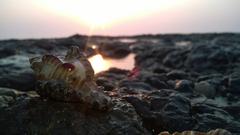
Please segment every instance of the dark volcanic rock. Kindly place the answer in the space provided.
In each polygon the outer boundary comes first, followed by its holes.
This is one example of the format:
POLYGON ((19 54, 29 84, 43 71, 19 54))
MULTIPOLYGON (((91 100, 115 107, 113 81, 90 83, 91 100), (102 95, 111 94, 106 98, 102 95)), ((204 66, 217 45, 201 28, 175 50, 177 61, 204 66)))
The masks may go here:
POLYGON ((112 134, 123 135, 127 134, 131 135, 150 134, 149 132, 144 129, 141 125, 141 121, 131 105, 117 100, 114 101, 114 106, 111 111, 105 112, 101 112, 89 110, 86 110, 84 106, 80 104, 74 104, 59 102, 48 101, 44 101, 36 97, 34 98, 29 98, 25 97, 25 98, 20 99, 9 107, 8 109, 0 109, 0 122, 5 124, 0 124, 0 134, 82 134, 99 135, 112 134))
POLYGON ((99 48, 99 53, 105 57, 118 58, 122 58, 126 56, 131 52, 128 44, 123 43, 119 42, 112 42, 114 43, 109 43, 101 44, 99 48))
POLYGON ((112 82, 117 82, 123 79, 126 79, 129 73, 129 72, 128 70, 124 70, 116 68, 110 68, 109 70, 101 72, 96 75, 98 77, 103 77, 112 82))
POLYGON ((166 82, 159 80, 161 79, 156 78, 152 77, 154 78, 148 78, 145 82, 149 84, 153 87, 157 88, 158 89, 166 89, 170 87, 166 84, 168 83, 164 83, 166 82))
POLYGON ((174 70, 166 74, 169 80, 170 79, 174 80, 179 79, 188 79, 188 74, 186 72, 178 70, 174 70))
POLYGON ((13 55, 15 56, 11 56, 4 59, 0 59, 0 69, 1 67, 0 74, 1 74, 0 79, 0 86, 3 87, 7 87, 25 91, 28 90, 34 90, 34 86, 36 81, 33 73, 30 68, 30 63, 29 65, 28 57, 23 56, 19 55, 13 55))
POLYGON ((215 87, 206 81, 202 81, 195 84, 195 86, 194 91, 198 93, 202 94, 209 98, 211 98, 215 97, 216 93, 216 91, 215 87))
POLYGON ((189 50, 187 49, 178 49, 178 50, 171 52, 163 59, 163 64, 168 67, 178 68, 182 68, 184 66, 184 62, 186 59, 189 52, 189 50))
POLYGON ((180 80, 176 82, 175 86, 175 90, 176 90, 180 92, 185 92, 192 93, 194 88, 194 85, 192 81, 186 80, 180 80))
POLYGON ((227 90, 231 93, 240 95, 238 94, 240 94, 240 73, 233 73, 230 78, 229 81, 229 89, 227 90))
POLYGON ((12 75, 5 75, 0 77, 0 86, 3 87, 7 87, 16 89, 24 91, 34 90, 35 85, 36 81, 35 77, 33 73, 18 73, 20 74, 12 75))
POLYGON ((156 65, 161 65, 161 64, 163 60, 166 56, 167 55, 171 52, 177 50, 173 47, 169 47, 155 46, 150 46, 152 47, 143 51, 139 51, 139 54, 138 52, 135 59, 136 61, 136 65, 144 68, 148 68, 153 66, 156 65), (149 51, 146 51, 147 50, 149 51))
POLYGON ((140 80, 141 80, 146 83, 150 85, 155 88, 160 89, 165 89, 169 88, 168 84, 166 83, 167 79, 167 78, 165 74, 159 74, 143 71, 141 71, 139 75, 136 77, 140 80))
POLYGON ((110 91, 114 89, 115 88, 114 83, 109 81, 108 79, 101 77, 99 77, 96 81, 96 82, 98 86, 102 86, 103 87, 105 91, 110 91))
POLYGON ((195 70, 195 71, 204 72, 211 70, 216 70, 219 72, 224 72, 228 70, 229 70, 228 67, 231 62, 235 61, 234 57, 235 58, 239 56, 240 52, 239 48, 235 48, 235 46, 229 46, 227 47, 219 45, 213 44, 209 44, 211 45, 195 45, 191 51, 187 60, 187 65, 195 70), (232 51, 237 52, 234 54, 232 54, 232 51))
POLYGON ((16 54, 16 50, 15 50, 12 48, 3 48, 1 49, 0 50, 0 59, 3 58, 14 55, 16 54))
POLYGON ((141 90, 145 90, 150 91, 154 89, 149 85, 143 82, 139 81, 132 81, 134 80, 130 81, 128 80, 124 80, 120 82, 119 85, 120 89, 122 87, 128 88, 126 89, 141 90))
POLYGON ((206 132, 211 126, 211 129, 219 128, 223 128, 229 130, 233 133, 238 133, 240 132, 239 127, 240 127, 239 123, 235 121, 233 117, 227 112, 219 108, 212 106, 211 106, 204 104, 197 104, 192 107, 192 112, 196 119, 198 124, 196 124, 195 129, 200 131, 204 131, 206 132))
POLYGON ((143 118, 143 122, 146 127, 147 128, 155 133, 160 133, 158 132, 163 131, 167 130, 172 132, 175 131, 181 131, 193 128, 194 124, 194 120, 191 116, 190 113, 191 105, 190 107, 190 102, 187 98, 182 95, 178 94, 176 94, 176 92, 172 90, 162 89, 162 90, 152 92, 152 93, 148 94, 148 98, 144 99, 146 100, 141 100, 137 98, 127 97, 126 100, 134 106, 138 114, 143 118))

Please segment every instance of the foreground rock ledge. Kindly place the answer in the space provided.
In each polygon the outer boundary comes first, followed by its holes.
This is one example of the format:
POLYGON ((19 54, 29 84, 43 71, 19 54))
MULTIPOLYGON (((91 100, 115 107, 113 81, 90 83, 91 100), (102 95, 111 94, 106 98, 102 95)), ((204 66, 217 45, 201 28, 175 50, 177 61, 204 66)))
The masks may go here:
POLYGON ((136 135, 141 134, 150 134, 146 129, 141 126, 141 120, 136 113, 133 107, 129 104, 125 102, 115 99, 113 109, 108 112, 100 112, 92 110, 88 110, 84 109, 83 105, 79 104, 74 104, 59 102, 49 101, 45 101, 36 96, 29 96, 25 93, 26 94, 19 95, 15 97, 15 104, 12 100, 10 107, 0 108, 0 134, 2 135, 6 134, 10 135, 15 134, 76 134, 102 135, 109 134, 121 135, 126 134, 136 135))

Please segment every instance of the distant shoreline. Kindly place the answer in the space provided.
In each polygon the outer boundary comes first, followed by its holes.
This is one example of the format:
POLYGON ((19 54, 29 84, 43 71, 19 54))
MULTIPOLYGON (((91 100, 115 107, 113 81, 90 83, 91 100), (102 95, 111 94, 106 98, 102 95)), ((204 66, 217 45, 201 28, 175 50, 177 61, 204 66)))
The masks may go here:
POLYGON ((152 38, 150 37, 156 38, 160 36, 191 36, 206 35, 204 36, 210 35, 214 35, 218 36, 225 35, 236 35, 240 34, 240 32, 214 32, 204 33, 198 32, 200 33, 168 33, 150 34, 145 34, 127 35, 118 35, 114 36, 108 35, 95 35, 79 34, 75 34, 68 36, 45 37, 41 37, 37 38, 38 37, 28 38, 1 38, 0 36, 0 41, 17 40, 31 40, 48 39, 58 39, 72 37, 77 36, 81 37, 102 38, 144 38, 142 37, 152 38))

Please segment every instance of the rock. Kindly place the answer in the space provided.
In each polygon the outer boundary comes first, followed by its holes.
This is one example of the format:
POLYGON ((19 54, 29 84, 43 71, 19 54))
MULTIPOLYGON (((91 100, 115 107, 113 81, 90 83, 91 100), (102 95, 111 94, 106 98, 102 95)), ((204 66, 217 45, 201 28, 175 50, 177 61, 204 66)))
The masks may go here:
POLYGON ((149 84, 153 87, 159 89, 165 89, 169 88, 169 87, 165 81, 167 80, 166 77, 159 74, 147 74, 146 72, 144 75, 142 71, 139 77, 139 79, 143 81, 148 84, 149 84))
POLYGON ((98 73, 96 76, 96 77, 100 78, 98 77, 103 77, 107 79, 107 80, 111 80, 113 82, 117 82, 121 80, 126 79, 128 74, 129 74, 129 71, 128 70, 124 70, 116 68, 110 68, 109 70, 98 73))
POLYGON ((14 55, 16 54, 16 50, 15 50, 11 48, 3 48, 1 49, 0 50, 0 59, 3 58, 14 55))
POLYGON ((174 80, 179 79, 188 79, 188 74, 183 71, 178 70, 174 70, 168 73, 167 74, 167 78, 170 79, 174 80))
POLYGON ((80 38, 71 37, 67 38, 61 38, 56 40, 56 46, 63 47, 64 47, 64 50, 66 46, 67 48, 71 46, 77 46, 82 50, 84 50, 85 46, 86 46, 87 38, 84 37, 80 38))
POLYGON ((232 74, 229 80, 229 84, 228 82, 229 87, 228 92, 229 92, 233 94, 238 94, 239 96, 240 92, 240 74, 239 73, 236 73, 232 74))
POLYGON ((9 106, 9 104, 13 103, 14 99, 12 98, 14 97, 8 96, 1 95, 0 98, 0 108, 5 108, 9 106))
POLYGON ((147 48, 143 51, 139 51, 139 54, 138 52, 135 58, 136 64, 136 65, 143 68, 148 68, 154 66, 154 65, 161 66, 163 60, 166 56, 169 53, 177 49, 173 47, 171 47, 153 46, 148 46, 150 47, 145 47, 147 48), (144 51, 147 50, 149 51, 144 51))
POLYGON ((163 89, 164 90, 154 91, 150 93, 149 93, 147 98, 141 98, 141 100, 138 98, 128 97, 126 100, 134 106, 138 114, 142 117, 144 126, 155 133, 159 133, 161 131, 168 130, 172 132, 173 131, 178 131, 186 129, 190 129, 194 126, 194 121, 190 115, 190 104, 189 100, 185 97, 179 94, 176 94, 176 91, 163 89))
POLYGON ((232 132, 233 133, 238 133, 239 131, 238 127, 239 127, 234 118, 227 112, 217 107, 204 104, 205 103, 199 103, 201 104, 196 104, 192 106, 192 113, 198 122, 194 129, 197 130, 206 132, 211 126, 211 129, 219 128, 223 128, 228 130, 232 132))
POLYGON ((198 93, 202 94, 209 98, 213 98, 216 94, 216 90, 215 90, 214 86, 213 86, 209 83, 205 81, 200 81, 202 82, 195 83, 195 86, 194 91, 198 93))
POLYGON ((52 51, 55 47, 56 48, 55 44, 56 44, 55 40, 53 40, 41 39, 36 41, 32 44, 35 48, 36 47, 40 49, 46 50, 48 52, 52 51))
POLYGON ((164 73, 170 72, 170 69, 162 66, 157 66, 152 69, 154 73, 159 73, 157 74, 164 73))
POLYGON ((154 89, 149 85, 143 82, 139 81, 134 81, 124 80, 120 82, 119 85, 120 89, 122 87, 124 87, 131 90, 131 89, 136 90, 145 90, 150 91, 154 89))
MULTIPOLYGON (((16 91, 18 90, 8 88, 0 87, 0 111, 2 108, 6 108, 8 107, 12 104, 17 101, 17 100, 20 96, 29 95, 29 96, 32 94, 28 93, 30 94, 24 92, 16 91)), ((37 94, 33 95, 36 96, 36 95, 37 94)))
POLYGON ((175 91, 176 90, 180 92, 185 92, 192 93, 193 91, 194 85, 192 81, 186 80, 178 80, 180 81, 176 81, 175 87, 175 91))
POLYGON ((24 92, 20 92, 16 90, 8 88, 0 87, 0 95, 3 96, 7 96, 15 98, 19 95, 23 93, 24 92))
POLYGON ((1 67, 0 74, 1 74, 0 79, 0 87, 7 87, 19 90, 25 91, 34 90, 34 86, 36 81, 33 72, 30 68, 28 57, 19 55, 13 55, 15 56, 11 56, 4 59, 0 59, 0 69, 1 67))
POLYGON ((214 71, 219 73, 224 72, 225 72, 230 69, 231 66, 229 64, 234 60, 232 57, 233 55, 238 56, 240 53, 239 49, 238 49, 233 46, 228 46, 228 47, 215 44, 211 44, 207 45, 203 44, 198 44, 200 45, 194 45, 187 59, 186 64, 190 68, 191 68, 196 71, 201 72, 209 73, 214 71), (238 53, 239 54, 232 54, 233 50, 235 53, 237 49, 238 53))
POLYGON ((58 102, 43 101, 38 98, 31 98, 29 99, 25 99, 19 102, 12 106, 7 110, 0 110, 0 122, 5 124, 0 124, 0 133, 3 134, 89 134, 93 135, 100 134, 114 134, 118 135, 131 134, 135 135, 144 134, 149 135, 150 133, 146 129, 141 126, 141 120, 136 113, 131 105, 118 100, 115 100, 114 106, 112 110, 108 112, 102 112, 87 110, 85 110, 81 104, 74 104, 58 102))
POLYGON ((99 53, 104 57, 119 58, 123 58, 125 57, 131 52, 128 44, 123 43, 119 42, 115 42, 117 43, 109 43, 101 44, 99 47, 99 53))
POLYGON ((35 75, 34 77, 33 73, 21 73, 21 74, 1 76, 0 79, 0 86, 3 87, 7 87, 19 90, 26 91, 34 90, 35 88, 35 82, 36 84, 35 75))
POLYGON ((96 81, 96 82, 98 86, 102 86, 103 87, 105 91, 110 91, 114 89, 115 88, 114 84, 105 78, 101 77, 99 77, 96 81))
POLYGON ((189 50, 184 48, 185 49, 179 49, 175 51, 171 52, 163 59, 163 63, 165 66, 177 69, 183 68, 184 66, 184 61, 186 60, 187 56, 187 55, 189 52, 189 50), (182 57, 179 57, 180 56, 182 57))

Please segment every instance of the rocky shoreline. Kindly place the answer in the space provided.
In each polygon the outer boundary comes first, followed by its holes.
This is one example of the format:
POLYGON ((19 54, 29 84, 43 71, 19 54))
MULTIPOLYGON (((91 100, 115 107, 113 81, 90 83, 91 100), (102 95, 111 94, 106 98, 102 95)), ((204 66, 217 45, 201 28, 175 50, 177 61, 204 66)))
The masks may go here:
POLYGON ((227 130, 234 135, 240 134, 240 50, 240 34, 227 33, 223 34, 196 34, 182 35, 178 34, 166 35, 146 35, 127 37, 107 37, 95 36, 90 38, 86 36, 76 35, 67 38, 26 40, 8 40, 0 41, 0 134, 88 134, 92 135, 99 134, 158 134, 163 131, 169 131, 170 133, 191 130, 206 132, 220 128, 227 130), (112 109, 108 112, 100 112, 86 109, 82 104, 73 104, 42 99, 35 91, 36 81, 34 74, 30 67, 28 59, 31 57, 48 53, 59 54, 65 54, 68 48, 73 45, 76 45, 90 57, 98 53, 105 57, 118 59, 123 58, 131 53, 135 53, 135 67, 132 71, 116 68, 112 68, 106 71, 96 74, 96 81, 99 86, 103 86, 105 93, 113 99, 114 105, 112 109), (89 46, 95 45, 99 48, 97 52, 89 46))

